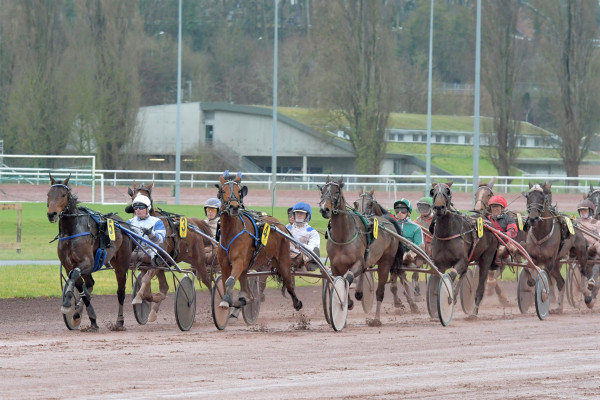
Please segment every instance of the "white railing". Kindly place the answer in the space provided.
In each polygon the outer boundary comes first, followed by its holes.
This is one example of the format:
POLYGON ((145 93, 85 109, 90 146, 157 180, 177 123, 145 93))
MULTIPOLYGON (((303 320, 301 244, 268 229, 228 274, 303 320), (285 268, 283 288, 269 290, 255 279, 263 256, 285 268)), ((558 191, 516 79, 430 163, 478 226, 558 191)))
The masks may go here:
MULTIPOLYGON (((0 183, 13 183, 43 185, 48 184, 48 173, 52 173, 56 179, 63 179, 70 173, 70 182, 74 185, 86 185, 94 187, 99 183, 100 187, 101 202, 104 203, 105 186, 130 186, 133 180, 142 183, 154 182, 155 186, 175 186, 175 171, 121 170, 96 170, 93 179, 90 169, 62 169, 0 167, 0 183)), ((314 190, 316 185, 322 185, 328 176, 336 180, 342 177, 348 190, 357 190, 361 188, 368 190, 372 188, 379 192, 386 192, 389 199, 396 198, 398 192, 416 191, 425 193, 426 177, 422 175, 364 175, 350 174, 342 175, 287 173, 277 174, 277 190, 295 189, 314 190)), ((599 178, 593 177, 579 177, 569 178, 562 176, 497 176, 494 187, 497 192, 520 192, 529 188, 529 184, 547 181, 552 182, 553 193, 572 193, 588 191, 591 185, 600 187, 599 178)), ((180 187, 199 188, 212 188, 223 172, 207 171, 180 171, 180 187)), ((454 182, 452 187, 454 191, 473 192, 473 176, 451 176, 431 175, 431 182, 454 182)), ((251 188, 259 188, 272 190, 271 173, 243 173, 244 184, 251 188)), ((481 176, 479 181, 488 182, 493 176, 481 176)))

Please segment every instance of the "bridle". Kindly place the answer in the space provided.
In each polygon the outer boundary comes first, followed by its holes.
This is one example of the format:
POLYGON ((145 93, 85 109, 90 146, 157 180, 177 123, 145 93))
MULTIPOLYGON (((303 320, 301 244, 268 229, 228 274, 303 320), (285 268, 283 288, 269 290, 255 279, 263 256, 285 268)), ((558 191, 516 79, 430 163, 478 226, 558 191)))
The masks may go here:
POLYGON ((475 193, 475 211, 479 211, 477 209, 477 204, 481 202, 482 206, 485 204, 486 208, 483 209, 483 213, 487 212, 487 204, 484 203, 482 199, 479 198, 478 193, 480 193, 481 189, 487 189, 489 192, 490 197, 494 195, 494 193, 492 189, 487 185, 480 185, 475 193))
POLYGON ((51 184, 51 188, 57 187, 64 188, 67 192, 67 205, 63 208, 59 214, 59 219, 63 217, 64 216, 78 216, 81 214, 65 214, 65 213, 69 207, 69 203, 70 205, 72 201, 72 196, 71 189, 70 187, 64 184, 57 183, 52 185, 51 184))
POLYGON ((374 207, 375 198, 368 192, 363 192, 363 193, 359 195, 360 201, 361 201, 360 205, 361 212, 362 210, 363 215, 367 216, 371 216, 375 214, 374 207), (370 201, 371 205, 369 209, 366 209, 370 201), (365 206, 365 199, 367 202, 367 206, 365 206))
POLYGON ((331 181, 326 183, 321 192, 321 198, 320 205, 324 204, 324 200, 328 199, 331 201, 332 209, 332 213, 335 214, 346 212, 340 205, 342 199, 343 200, 341 189, 339 184, 333 181, 331 181), (336 196, 332 193, 332 186, 336 186, 338 189, 336 196))
POLYGON ((237 208, 234 208, 231 204, 232 201, 235 201, 239 203, 239 208, 244 208, 242 190, 240 184, 236 180, 230 179, 224 183, 219 187, 218 194, 218 199, 222 202, 221 212, 227 213, 229 215, 237 215, 237 208), (223 186, 228 185, 230 190, 230 195, 226 201, 224 197, 224 193, 223 186), (240 193, 239 198, 234 190, 234 185, 238 187, 238 193, 240 193))
POLYGON ((549 197, 543 190, 540 186, 536 184, 529 191, 527 195, 527 211, 529 215, 533 211, 535 211, 539 214, 538 217, 541 217, 541 215, 545 209, 550 209, 549 204, 549 197), (530 202, 530 195, 534 192, 540 192, 543 196, 543 200, 540 202, 530 202))
POLYGON ((433 208, 436 212, 440 210, 445 207, 448 213, 451 203, 451 198, 452 194, 449 186, 443 183, 438 183, 436 187, 431 190, 433 201, 433 208), (441 194, 444 198, 444 206, 436 206, 436 198, 441 194), (447 189, 447 191, 443 189, 447 189))

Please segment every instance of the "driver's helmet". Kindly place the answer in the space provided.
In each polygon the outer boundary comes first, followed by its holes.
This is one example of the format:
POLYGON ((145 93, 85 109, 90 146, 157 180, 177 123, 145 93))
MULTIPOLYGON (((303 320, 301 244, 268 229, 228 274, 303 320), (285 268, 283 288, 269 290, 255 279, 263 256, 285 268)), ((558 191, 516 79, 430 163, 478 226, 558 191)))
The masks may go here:
POLYGON ((207 208, 213 208, 217 209, 217 213, 220 210, 221 206, 221 202, 219 199, 215 198, 208 198, 204 204, 204 210, 206 214, 207 208))
POLYGON ((311 218, 311 209, 310 205, 304 202, 300 202, 295 204, 292 208, 292 213, 298 212, 302 212, 307 214, 307 216, 305 222, 309 222, 311 218))
POLYGON ((394 203, 394 209, 397 213, 397 209, 400 207, 404 206, 409 209, 407 210, 409 211, 408 214, 411 214, 412 212, 412 207, 411 203, 408 199, 404 198, 402 198, 394 203))
POLYGON ((585 199, 579 203, 577 207, 578 212, 582 209, 589 209, 590 216, 594 215, 595 211, 595 209, 594 205, 590 200, 586 199, 585 199))
POLYGON ((491 197, 488 203, 489 206, 495 205, 499 205, 504 209, 508 208, 507 207, 507 203, 506 199, 503 196, 497 195, 491 197))
POLYGON ((427 214, 431 211, 433 204, 433 200, 431 197, 427 196, 423 197, 418 201, 417 206, 418 209, 420 214, 427 214))
POLYGON ((132 207, 135 209, 140 207, 147 208, 148 208, 150 212, 151 208, 151 203, 150 199, 146 196, 144 195, 138 194, 134 199, 132 203, 132 207))

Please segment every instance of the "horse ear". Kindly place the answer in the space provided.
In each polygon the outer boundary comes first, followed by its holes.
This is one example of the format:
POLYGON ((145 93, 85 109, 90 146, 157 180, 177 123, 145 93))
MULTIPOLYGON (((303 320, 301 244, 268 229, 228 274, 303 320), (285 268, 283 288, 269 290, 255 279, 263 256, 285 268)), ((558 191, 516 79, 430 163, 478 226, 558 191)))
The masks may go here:
POLYGON ((239 170, 236 176, 235 181, 239 183, 240 181, 241 183, 242 175, 242 174, 239 170))
POLYGON ((343 177, 340 177, 339 181, 338 179, 338 184, 341 189, 344 186, 343 177))
POLYGON ((151 194, 154 183, 153 181, 152 183, 148 185, 147 189, 148 189, 149 194, 151 194))
POLYGON ((66 186, 67 186, 71 176, 71 174, 69 174, 69 176, 64 180, 63 184, 66 186))
POLYGON ((590 184, 590 192, 593 192, 594 190, 593 186, 594 185, 590 184))
POLYGON ((215 184, 214 186, 219 189, 220 187, 220 185, 219 184, 215 184))
POLYGON ((495 176, 493 177, 492 178, 488 184, 488 187, 493 188, 495 181, 496 177, 495 176))
MULTIPOLYGON (((128 188, 128 193, 130 197, 133 197, 134 191, 133 192, 132 188, 128 188)), ((134 184, 135 186, 135 181, 134 184)))
POLYGON ((530 190, 533 186, 531 182, 528 182, 528 183, 530 190))
POLYGON ((527 198, 527 193, 524 191, 521 192, 522 196, 527 198))
POLYGON ((241 191, 241 196, 242 198, 245 197, 248 192, 248 190, 247 186, 242 186, 241 191))
POLYGON ((453 181, 451 181, 446 184, 448 187, 451 187, 453 183, 453 181))
POLYGON ((323 191, 322 190, 323 187, 317 184, 316 186, 319 191, 323 191))
POLYGON ((375 189, 376 188, 372 187, 370 193, 371 196, 375 195, 374 194, 375 189))
POLYGON ((584 200, 587 199, 588 195, 588 194, 584 192, 583 194, 583 198, 584 200))
POLYGON ((136 181, 134 180, 132 184, 133 191, 137 190, 139 187, 136 181))
POLYGON ((50 172, 49 174, 50 180, 50 184, 53 185, 54 185, 56 181, 55 180, 52 176, 50 172))
POLYGON ((326 178, 326 183, 325 181, 326 184, 330 182, 331 180, 330 176, 328 175, 326 178))
POLYGON ((361 196, 363 193, 363 189, 361 186, 359 189, 358 195, 361 196))
MULTIPOLYGON (((219 179, 219 180, 221 184, 225 184, 226 181, 225 180, 224 176, 220 176, 219 179)), ((218 185, 215 186, 219 187, 218 185)))
POLYGON ((357 201, 356 201, 352 204, 354 205, 354 209, 357 210, 358 210, 358 206, 359 206, 357 201))

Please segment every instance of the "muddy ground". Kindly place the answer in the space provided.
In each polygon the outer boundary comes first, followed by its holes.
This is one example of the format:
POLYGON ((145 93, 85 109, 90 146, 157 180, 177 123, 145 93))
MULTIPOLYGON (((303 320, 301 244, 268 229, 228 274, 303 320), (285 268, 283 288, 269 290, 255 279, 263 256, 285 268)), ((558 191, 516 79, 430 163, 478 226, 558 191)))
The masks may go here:
MULTIPOLYGON (((268 290, 256 326, 246 326, 243 321, 233 322, 223 331, 217 331, 212 321, 208 292, 199 292, 195 324, 189 332, 180 332, 173 313, 173 293, 164 303, 157 322, 143 326, 136 324, 130 304, 131 294, 126 297, 125 332, 115 332, 108 328, 116 319, 116 296, 96 296, 93 300, 99 318, 100 332, 68 331, 62 321, 59 298, 0 300, 0 399, 147 399, 151 398, 254 399, 366 399, 582 399, 600 398, 600 313, 596 310, 577 310, 566 305, 563 315, 551 314, 545 322, 538 319, 533 308, 528 315, 521 315, 516 305, 515 282, 502 282, 513 305, 503 309, 495 297, 485 297, 477 319, 467 318, 458 305, 451 325, 447 328, 428 316, 425 301, 419 300, 420 313, 416 314, 394 308, 389 290, 383 306, 381 327, 369 327, 366 320, 374 315, 365 315, 359 303, 349 314, 347 326, 342 332, 335 332, 326 324, 322 311, 320 286, 298 288, 298 293, 305 306, 301 312, 294 312, 290 300, 274 289, 268 290)), ((82 328, 90 324, 85 319, 82 328)))

